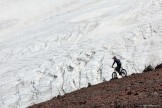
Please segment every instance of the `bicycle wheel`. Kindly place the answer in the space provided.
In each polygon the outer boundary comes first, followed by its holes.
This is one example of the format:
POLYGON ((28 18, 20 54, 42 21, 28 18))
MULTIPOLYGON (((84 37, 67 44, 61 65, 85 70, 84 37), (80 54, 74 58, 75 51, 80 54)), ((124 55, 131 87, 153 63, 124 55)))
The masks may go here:
POLYGON ((118 73, 114 72, 112 74, 112 79, 116 79, 117 78, 117 74, 118 73))
POLYGON ((121 72, 121 76, 123 77, 127 76, 127 71, 124 69, 122 69, 121 72))

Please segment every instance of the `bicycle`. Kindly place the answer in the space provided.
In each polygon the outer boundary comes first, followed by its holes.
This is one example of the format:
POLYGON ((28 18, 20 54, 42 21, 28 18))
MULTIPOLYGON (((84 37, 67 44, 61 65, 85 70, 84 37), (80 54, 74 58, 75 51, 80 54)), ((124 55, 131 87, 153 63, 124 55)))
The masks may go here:
MULTIPOLYGON (((125 68, 124 70, 121 66, 119 75, 123 76, 121 77, 126 77, 127 76, 127 72, 125 68)), ((112 79, 114 79, 118 78, 117 75, 118 72, 116 70, 114 66, 113 69, 114 67, 114 72, 112 74, 112 79)))

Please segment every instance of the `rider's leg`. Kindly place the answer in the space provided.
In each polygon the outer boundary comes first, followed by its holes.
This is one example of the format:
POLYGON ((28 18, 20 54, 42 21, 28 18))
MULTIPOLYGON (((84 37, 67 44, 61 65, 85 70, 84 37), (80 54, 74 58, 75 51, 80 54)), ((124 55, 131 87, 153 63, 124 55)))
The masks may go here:
POLYGON ((120 76, 121 74, 120 69, 121 67, 122 66, 118 66, 117 65, 116 70, 119 74, 120 76))

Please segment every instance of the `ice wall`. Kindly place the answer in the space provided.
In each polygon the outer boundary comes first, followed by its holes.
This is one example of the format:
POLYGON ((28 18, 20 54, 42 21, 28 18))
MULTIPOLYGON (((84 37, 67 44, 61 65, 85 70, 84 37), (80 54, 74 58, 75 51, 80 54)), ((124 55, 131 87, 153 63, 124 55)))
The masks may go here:
POLYGON ((40 2, 39 0, 1 0, 0 3, 0 60, 0 108, 23 108, 33 104, 48 100, 55 96, 64 94, 79 89, 83 87, 87 87, 88 83, 95 84, 103 82, 103 80, 110 80, 113 70, 111 66, 113 62, 111 58, 115 55, 119 57, 123 63, 123 67, 127 70, 129 75, 136 72, 141 72, 148 65, 156 66, 157 64, 162 62, 162 48, 161 50, 162 42, 162 0, 138 0, 134 1, 130 0, 77 0, 44 0, 40 2))

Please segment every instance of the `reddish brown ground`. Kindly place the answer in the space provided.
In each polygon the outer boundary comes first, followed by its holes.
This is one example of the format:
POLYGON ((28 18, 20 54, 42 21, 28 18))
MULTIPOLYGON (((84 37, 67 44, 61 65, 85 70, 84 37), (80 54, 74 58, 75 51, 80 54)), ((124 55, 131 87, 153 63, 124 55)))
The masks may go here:
POLYGON ((77 91, 61 96, 52 99, 46 102, 29 107, 30 108, 162 108, 162 69, 158 70, 155 70, 151 72, 148 72, 140 74, 134 74, 128 77, 112 80, 86 88, 83 88, 77 91))

